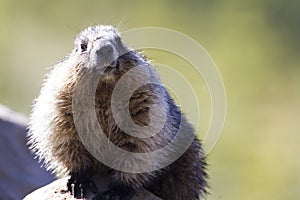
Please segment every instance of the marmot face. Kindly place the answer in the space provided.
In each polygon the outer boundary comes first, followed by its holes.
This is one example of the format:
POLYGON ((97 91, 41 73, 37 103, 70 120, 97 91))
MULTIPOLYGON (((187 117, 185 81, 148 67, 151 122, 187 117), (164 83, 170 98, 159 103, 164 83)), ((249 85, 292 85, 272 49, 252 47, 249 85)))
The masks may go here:
POLYGON ((73 51, 74 55, 83 60, 80 61, 80 67, 103 71, 106 67, 110 66, 111 67, 115 67, 117 58, 127 52, 128 52, 127 48, 122 44, 120 36, 114 28, 110 26, 97 26, 95 27, 90 27, 78 35, 75 41, 75 47, 73 51))
POLYGON ((123 43, 121 39, 120 35, 114 27, 110 26, 93 26, 89 27, 80 33, 76 38, 74 44, 74 48, 70 54, 65 61, 68 62, 67 66, 71 67, 71 73, 76 73, 79 77, 86 73, 88 74, 95 73, 101 74, 101 81, 108 82, 112 82, 109 84, 114 84, 118 79, 132 68, 141 65, 147 65, 147 67, 152 67, 142 54, 132 49, 127 48, 123 43))

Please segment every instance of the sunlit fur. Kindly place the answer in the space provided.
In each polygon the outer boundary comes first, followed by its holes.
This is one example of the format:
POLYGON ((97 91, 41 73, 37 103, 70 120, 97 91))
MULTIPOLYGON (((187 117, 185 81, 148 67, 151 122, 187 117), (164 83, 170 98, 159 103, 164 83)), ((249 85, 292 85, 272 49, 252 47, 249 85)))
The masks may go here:
MULTIPOLYGON (((90 154, 82 143, 74 125, 72 106, 72 96, 75 88, 89 89, 80 83, 82 77, 95 72, 91 66, 89 51, 82 54, 78 48, 83 39, 89 42, 102 35, 107 35, 114 39, 116 44, 128 50, 123 44, 117 31, 112 26, 93 26, 80 33, 75 42, 75 48, 67 57, 52 68, 46 79, 39 96, 35 101, 30 123, 29 140, 30 148, 45 165, 47 169, 59 174, 63 174, 71 172, 78 172, 85 169, 92 168, 95 174, 108 173, 112 176, 114 183, 126 185, 134 189, 145 188, 164 199, 183 199, 192 200, 204 196, 207 185, 206 181, 207 175, 205 171, 206 164, 201 147, 200 142, 196 139, 181 157, 166 168, 148 173, 127 173, 110 169, 102 164, 90 154)), ((177 132, 180 122, 187 134, 195 134, 193 129, 160 82, 158 75, 149 61, 139 52, 131 50, 118 58, 118 67, 100 77, 95 96, 95 107, 98 121, 103 129, 105 134, 116 145, 126 150, 134 152, 150 152, 166 145, 173 139, 177 132), (135 138, 123 132, 116 124, 112 115, 110 104, 112 91, 116 83, 124 74, 135 66, 142 66, 139 70, 144 70, 151 80, 160 83, 156 85, 145 85, 134 92, 129 103, 129 109, 133 121, 142 127, 149 123, 149 108, 155 103, 161 107, 161 112, 166 112, 168 117, 165 125, 161 131, 152 137, 144 139, 135 138)), ((153 160, 154 165, 159 164, 159 160, 153 160)), ((163 156, 169 156, 167 152, 163 156)), ((103 148, 103 152, 108 151, 103 148)))

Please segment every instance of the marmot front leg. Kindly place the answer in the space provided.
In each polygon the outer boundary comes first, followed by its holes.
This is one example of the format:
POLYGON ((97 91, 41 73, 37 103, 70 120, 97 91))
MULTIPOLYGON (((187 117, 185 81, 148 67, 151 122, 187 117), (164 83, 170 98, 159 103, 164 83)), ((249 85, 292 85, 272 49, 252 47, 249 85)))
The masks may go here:
MULTIPOLYGON (((91 190, 94 193, 98 192, 95 184, 94 184, 92 179, 94 174, 94 170, 92 166, 94 165, 95 161, 92 160, 91 156, 79 139, 78 140, 77 135, 73 134, 75 135, 70 135, 70 137, 66 138, 61 142, 55 142, 54 151, 54 156, 57 157, 60 162, 64 164, 64 167, 68 170, 70 177, 67 184, 67 190, 76 198, 85 198, 87 189, 91 190)), ((59 141, 61 140, 56 140, 59 141)))

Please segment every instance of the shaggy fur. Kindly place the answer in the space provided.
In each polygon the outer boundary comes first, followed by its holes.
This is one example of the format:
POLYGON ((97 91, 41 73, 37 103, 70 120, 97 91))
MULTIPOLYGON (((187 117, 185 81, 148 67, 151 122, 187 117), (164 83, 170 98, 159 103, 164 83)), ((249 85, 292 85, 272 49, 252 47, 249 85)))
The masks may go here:
MULTIPOLYGON (((123 149, 131 152, 140 153, 150 152, 161 148, 168 144, 175 137, 180 125, 186 135, 194 134, 194 130, 169 95, 161 83, 158 76, 150 62, 141 54, 124 46, 117 31, 111 26, 93 26, 80 33, 75 42, 75 47, 71 54, 62 61, 55 65, 47 77, 34 106, 31 117, 29 137, 29 143, 32 150, 43 162, 48 169, 58 174, 67 173, 71 175, 68 186, 71 193, 70 184, 75 184, 75 190, 84 190, 89 188, 93 191, 96 191, 90 179, 96 174, 107 173, 113 178, 112 191, 117 187, 121 196, 143 188, 147 189, 163 199, 177 200, 195 200, 206 195, 207 173, 205 172, 206 164, 199 140, 195 138, 190 146, 181 157, 170 165, 162 169, 145 173, 136 173, 124 172, 109 168, 97 160, 84 146, 76 130, 74 123, 74 114, 72 108, 72 100, 75 89, 81 91, 90 90, 90 85, 84 85, 81 80, 89 74, 100 79, 96 88, 95 99, 96 121, 100 124, 105 134, 111 142, 123 149), (117 105, 118 109, 128 109, 134 123, 142 127, 147 126, 151 121, 149 111, 152 105, 157 105, 162 113, 166 113, 167 119, 161 131, 148 138, 137 138, 123 132, 117 125, 113 116, 110 103, 113 90, 116 84, 124 74, 134 67, 143 72, 149 79, 158 84, 147 84, 137 89, 131 97, 128 108, 123 105, 117 105), (114 66, 109 68, 101 74, 97 74, 91 66, 95 63, 90 54, 89 45, 99 37, 109 38, 116 46, 119 55, 114 66)), ((153 165, 159 165, 160 157, 151 159, 153 165)), ((97 144, 104 156, 109 149, 101 149, 101 144, 97 144)), ((143 78, 136 74, 130 78, 136 80, 143 78)), ((172 152, 164 152, 161 157, 167 157, 172 152)), ((79 193, 75 191, 74 197, 80 197, 79 193)), ((87 123, 92 123, 91 120, 87 119, 87 123)), ((85 96, 81 95, 83 103, 85 96)), ((114 196, 108 193, 104 195, 114 196)))

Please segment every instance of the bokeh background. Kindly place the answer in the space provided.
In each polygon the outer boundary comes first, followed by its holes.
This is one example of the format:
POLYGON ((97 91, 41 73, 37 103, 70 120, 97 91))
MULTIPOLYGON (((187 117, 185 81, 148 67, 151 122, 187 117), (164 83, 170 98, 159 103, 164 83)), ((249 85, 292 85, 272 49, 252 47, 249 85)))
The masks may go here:
MULTIPOLYGON (((290 199, 300 199, 300 160, 298 155, 300 151, 300 38, 300 0, 267 0, 239 1, 235 0, 221 1, 180 1, 176 0, 130 1, 60 1, 56 0, 50 1, 29 0, 25 1, 7 0, 0 0, 0 103, 7 105, 14 109, 27 115, 30 113, 32 100, 38 95, 44 75, 48 68, 64 57, 73 47, 73 41, 78 32, 90 25, 101 24, 111 24, 123 31, 134 28, 151 26, 169 28, 187 34, 203 46, 209 53, 217 65, 223 78, 227 94, 227 118, 222 134, 216 146, 208 155, 211 190, 208 199, 238 200, 269 199, 275 200, 290 199)), ((171 66, 178 69, 187 63, 181 62, 164 52, 146 50, 146 54, 155 61, 163 63, 167 62, 171 66)), ((193 83, 193 87, 206 94, 200 108, 203 112, 203 128, 209 121, 209 99, 202 84, 193 83)), ((186 76, 194 81, 193 72, 186 76)))

